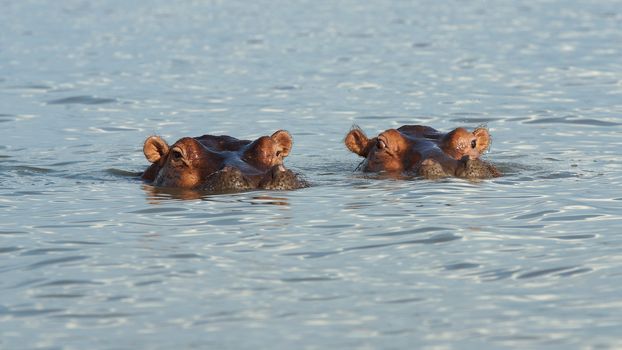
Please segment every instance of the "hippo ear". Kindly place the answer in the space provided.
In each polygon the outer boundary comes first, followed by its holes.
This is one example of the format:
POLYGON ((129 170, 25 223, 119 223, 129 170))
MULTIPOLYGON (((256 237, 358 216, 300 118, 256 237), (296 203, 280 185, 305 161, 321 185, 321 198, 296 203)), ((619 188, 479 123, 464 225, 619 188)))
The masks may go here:
POLYGON ((487 129, 483 127, 479 127, 481 128, 477 128, 473 131, 473 135, 476 137, 477 149, 480 154, 484 153, 490 146, 491 142, 491 140, 490 135, 487 129))
POLYGON ((346 135, 344 142, 346 146, 350 151, 359 155, 363 157, 367 157, 369 150, 368 146, 370 141, 362 130, 356 126, 346 135))
POLYGON ((152 136, 147 138, 144 144, 143 151, 148 161, 152 163, 156 163, 162 159, 167 155, 169 151, 169 147, 167 143, 163 139, 158 136, 152 136))
POLYGON ((277 147, 277 155, 283 158, 288 156, 292 147, 293 142, 292 137, 287 131, 283 130, 279 130, 271 135, 271 139, 276 143, 277 147))

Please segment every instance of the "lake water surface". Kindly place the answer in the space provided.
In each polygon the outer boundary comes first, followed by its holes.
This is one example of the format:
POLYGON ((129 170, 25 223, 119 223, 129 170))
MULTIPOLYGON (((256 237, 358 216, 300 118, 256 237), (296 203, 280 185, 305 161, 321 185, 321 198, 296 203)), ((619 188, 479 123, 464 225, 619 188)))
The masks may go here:
POLYGON ((0 349, 387 349, 622 348, 622 40, 622 4, 618 1, 532 1, 528 2, 458 1, 196 1, 65 1, 1 1, 0 42, 0 349), (291 192, 262 191, 191 198, 156 190, 134 176, 148 166, 141 147, 148 135, 157 134, 172 142, 181 137, 212 133, 253 139, 282 128, 294 135, 294 148, 285 165, 304 174, 314 186, 291 192), (371 134, 405 124, 426 124, 441 130, 486 125, 495 139, 487 157, 501 168, 506 176, 481 182, 377 179, 354 171, 360 160, 344 148, 342 139, 354 123, 371 134))

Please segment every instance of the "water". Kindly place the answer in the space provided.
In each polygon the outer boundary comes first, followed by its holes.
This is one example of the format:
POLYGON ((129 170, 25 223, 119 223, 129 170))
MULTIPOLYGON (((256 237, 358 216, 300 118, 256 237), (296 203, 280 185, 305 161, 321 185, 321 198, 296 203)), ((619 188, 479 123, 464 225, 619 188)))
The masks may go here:
POLYGON ((388 349, 621 348, 622 218, 622 117, 622 10, 619 2, 533 1, 523 4, 475 1, 366 2, 348 1, 245 2, 217 1, 85 2, 69 0, 57 4, 39 1, 2 2, 0 24, 0 349, 164 349, 177 348, 388 349), (196 197, 158 191, 133 176, 148 166, 141 151, 143 140, 154 133, 169 140, 209 133, 254 138, 282 128, 292 132, 295 147, 285 164, 305 174, 313 187, 291 192, 264 191, 196 197), (343 147, 343 137, 354 123, 371 134, 404 124, 426 124, 442 130, 487 124, 494 139, 488 158, 507 174, 499 179, 476 182, 453 179, 439 181, 379 179, 353 172, 360 160, 343 147))

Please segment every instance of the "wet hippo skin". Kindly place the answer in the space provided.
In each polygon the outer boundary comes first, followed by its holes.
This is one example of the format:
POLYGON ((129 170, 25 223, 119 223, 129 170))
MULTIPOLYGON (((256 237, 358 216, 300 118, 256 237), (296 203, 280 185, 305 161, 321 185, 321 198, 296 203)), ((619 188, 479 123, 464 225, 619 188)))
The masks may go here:
POLYGON ((289 155, 293 143, 291 135, 286 130, 278 130, 270 136, 262 136, 255 140, 242 140, 229 136, 204 135, 197 137, 183 137, 170 146, 160 136, 150 136, 144 143, 143 151, 148 161, 153 164, 143 172, 142 178, 156 186, 199 190, 217 193, 258 189, 287 190, 300 188, 308 186, 307 182, 297 174, 285 168, 282 161, 289 155))
POLYGON ((464 178, 477 179, 497 177, 502 174, 491 164, 479 158, 488 149, 490 145, 490 135, 486 128, 477 128, 472 131, 462 128, 457 128, 447 133, 441 132, 431 127, 419 125, 405 125, 397 129, 389 129, 372 138, 368 138, 360 128, 354 127, 346 136, 344 141, 347 148, 365 159, 361 165, 362 170, 368 172, 382 172, 399 175, 406 173, 417 175, 427 178, 438 178, 455 176, 464 178))

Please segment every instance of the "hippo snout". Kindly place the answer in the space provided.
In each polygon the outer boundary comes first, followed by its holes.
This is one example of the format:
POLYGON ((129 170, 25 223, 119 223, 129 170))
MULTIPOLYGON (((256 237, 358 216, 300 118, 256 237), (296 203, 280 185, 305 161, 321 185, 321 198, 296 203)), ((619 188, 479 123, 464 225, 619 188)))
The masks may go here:
POLYGON ((259 183, 258 188, 270 190, 280 190, 292 188, 302 188, 310 186, 301 176, 290 170, 285 168, 283 165, 274 165, 259 183))
POLYGON ((456 170, 456 176, 458 177, 472 179, 484 179, 498 177, 502 174, 491 164, 483 160, 479 159, 472 159, 468 156, 464 156, 459 162, 459 164, 456 170))

